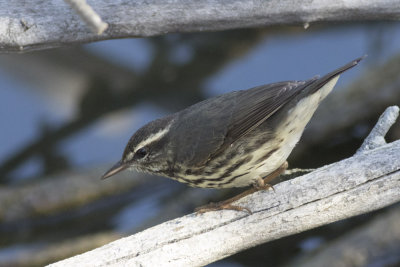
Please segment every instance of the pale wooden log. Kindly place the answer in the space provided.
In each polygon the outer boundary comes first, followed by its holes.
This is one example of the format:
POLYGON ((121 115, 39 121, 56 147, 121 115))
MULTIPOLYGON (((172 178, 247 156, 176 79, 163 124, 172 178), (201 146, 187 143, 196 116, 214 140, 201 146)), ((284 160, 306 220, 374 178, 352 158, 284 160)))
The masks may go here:
POLYGON ((381 20, 398 20, 400 16, 400 2, 396 0, 379 0, 375 1, 355 0, 344 0, 340 1, 320 0, 316 1, 294 0, 283 1, 279 0, 255 0, 249 1, 235 0, 229 1, 207 0, 180 0, 116 1, 94 0, 88 2, 110 27, 100 36, 89 31, 85 24, 66 3, 57 0, 41 1, 37 0, 29 1, 18 1, 0 0, 0 50, 4 52, 21 51, 50 48, 70 44, 117 38, 155 36, 175 32, 186 32, 213 31, 240 28, 288 24, 300 24, 307 28, 314 22, 381 20))
MULTIPOLYGON (((275 191, 260 191, 240 200, 236 204, 247 207, 253 211, 251 215, 244 212, 228 211, 209 212, 204 214, 191 214, 159 225, 91 251, 53 264, 50 266, 104 266, 108 265, 143 266, 201 266, 229 256, 242 250, 285 236, 293 234, 336 221, 378 209, 400 201, 400 140, 371 150, 364 150, 347 159, 318 169, 313 172, 279 184, 274 187, 275 191)), ((398 107, 390 107, 388 116, 382 116, 379 125, 384 128, 393 123, 392 117, 398 113, 398 107)), ((375 129, 374 133, 382 132, 375 129)))

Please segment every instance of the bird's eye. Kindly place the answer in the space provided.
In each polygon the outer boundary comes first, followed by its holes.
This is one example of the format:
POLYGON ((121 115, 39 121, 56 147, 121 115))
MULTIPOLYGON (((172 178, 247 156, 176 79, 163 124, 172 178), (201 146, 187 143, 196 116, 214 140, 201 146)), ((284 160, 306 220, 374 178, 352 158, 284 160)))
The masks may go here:
POLYGON ((141 147, 143 148, 138 149, 135 154, 136 157, 139 158, 144 158, 147 154, 148 152, 146 147, 141 147))

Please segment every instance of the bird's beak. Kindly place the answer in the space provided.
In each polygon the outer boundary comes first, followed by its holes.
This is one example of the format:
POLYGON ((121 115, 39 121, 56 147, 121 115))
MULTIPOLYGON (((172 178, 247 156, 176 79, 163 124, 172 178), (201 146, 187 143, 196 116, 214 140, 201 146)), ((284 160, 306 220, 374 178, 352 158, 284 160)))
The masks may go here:
POLYGON ((125 163, 121 162, 123 161, 121 160, 118 162, 104 174, 103 175, 101 178, 103 180, 112 176, 120 172, 129 167, 129 165, 125 163))

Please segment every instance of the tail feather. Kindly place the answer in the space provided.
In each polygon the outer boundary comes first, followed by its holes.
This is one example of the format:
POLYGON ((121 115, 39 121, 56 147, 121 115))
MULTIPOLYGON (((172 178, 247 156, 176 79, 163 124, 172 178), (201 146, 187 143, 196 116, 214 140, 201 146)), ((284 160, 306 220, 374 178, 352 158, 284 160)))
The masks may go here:
MULTIPOLYGON (((366 55, 365 55, 361 57, 356 59, 337 69, 325 75, 318 79, 310 86, 309 91, 310 89, 309 94, 313 94, 314 92, 318 90, 330 81, 335 77, 348 70, 356 66, 362 60, 368 56, 366 55)), ((312 78, 315 79, 315 78, 316 77, 312 78)))

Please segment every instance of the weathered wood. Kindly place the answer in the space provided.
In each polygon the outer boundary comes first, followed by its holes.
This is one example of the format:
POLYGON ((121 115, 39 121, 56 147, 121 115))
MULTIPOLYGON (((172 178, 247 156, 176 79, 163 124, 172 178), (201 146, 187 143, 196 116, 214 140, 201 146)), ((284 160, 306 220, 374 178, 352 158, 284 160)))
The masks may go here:
POLYGON ((307 28, 311 23, 333 21, 383 20, 398 20, 400 16, 400 2, 396 0, 379 0, 375 1, 353 0, 334 1, 326 0, 313 1, 295 0, 282 1, 278 0, 256 0, 250 1, 234 0, 228 1, 206 0, 165 0, 131 1, 117 0, 113 1, 99 0, 87 1, 93 8, 110 27, 100 36, 90 31, 79 17, 65 2, 57 0, 41 1, 18 1, 0 0, 0 51, 7 52, 24 51, 62 46, 66 44, 78 43, 117 38, 154 36, 174 32, 188 32, 211 31, 271 25, 292 24, 301 24, 307 28))
POLYGON ((357 153, 362 153, 366 151, 374 149, 386 144, 385 138, 384 138, 387 133, 391 127, 396 121, 399 115, 399 107, 395 106, 391 106, 386 109, 379 119, 378 122, 364 141, 357 153))
MULTIPOLYGON (((275 191, 260 191, 238 201, 237 204, 250 208, 254 213, 250 215, 244 212, 226 211, 210 212, 203 214, 191 214, 159 225, 139 233, 116 241, 94 250, 56 263, 50 266, 103 266, 107 265, 144 266, 202 266, 256 245, 346 218, 378 209, 400 201, 400 140, 371 150, 361 151, 352 157, 318 169, 313 172, 275 186, 275 191)), ((379 125, 385 127, 391 123, 386 116, 382 116, 379 125), (381 122, 386 118, 388 122, 381 122)), ((391 112, 398 113, 398 108, 394 107, 391 112)))

